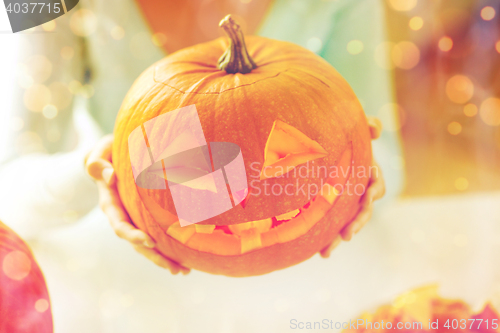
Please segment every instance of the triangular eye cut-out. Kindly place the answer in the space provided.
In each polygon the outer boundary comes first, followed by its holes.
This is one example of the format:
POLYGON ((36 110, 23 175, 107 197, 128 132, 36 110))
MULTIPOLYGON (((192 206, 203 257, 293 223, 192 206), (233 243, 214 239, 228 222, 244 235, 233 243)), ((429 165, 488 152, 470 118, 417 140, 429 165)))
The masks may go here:
POLYGON ((278 177, 292 170, 299 165, 315 159, 324 157, 328 154, 326 150, 317 143, 295 128, 277 119, 273 125, 265 147, 264 158, 265 159, 263 168, 261 172, 260 179, 264 179, 278 177))

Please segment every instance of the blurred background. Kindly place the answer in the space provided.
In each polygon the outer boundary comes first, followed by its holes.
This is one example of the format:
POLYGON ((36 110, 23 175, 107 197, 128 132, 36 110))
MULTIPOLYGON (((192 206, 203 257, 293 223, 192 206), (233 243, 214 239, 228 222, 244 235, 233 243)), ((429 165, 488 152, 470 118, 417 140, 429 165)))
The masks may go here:
MULTIPOLYGON (((396 90, 396 104, 383 106, 378 113, 383 120, 396 110, 401 124, 396 124, 392 121, 385 121, 385 130, 400 132, 404 148, 404 158, 396 157, 391 162, 395 169, 405 169, 407 178, 404 196, 438 195, 500 189, 500 175, 498 168, 500 161, 500 20, 500 2, 496 0, 383 0, 386 11, 388 40, 380 44, 373 55, 378 65, 393 73, 396 90), (385 60, 388 53, 390 62, 385 60)), ((29 63, 19 64, 19 68, 3 68, 0 83, 2 94, 10 95, 14 88, 12 81, 23 87, 29 87, 32 80, 38 81, 49 75, 52 65, 40 57, 32 57, 29 63), (30 77, 23 74, 36 73, 30 77)), ((62 110, 71 104, 72 97, 91 98, 96 89, 90 84, 73 80, 66 86, 49 87, 55 98, 56 109, 62 110)), ((2 52, 0 59, 3 63, 11 63, 18 58, 15 35, 8 33, 9 25, 6 12, 0 11, 0 28, 2 32, 2 48, 12 52, 2 52)), ((87 10, 71 12, 70 27, 76 35, 83 36, 95 30, 96 18, 87 10)), ((145 41, 143 36, 134 36, 130 42, 130 49, 139 60, 147 63, 147 58, 143 51, 148 49, 148 44, 161 45, 164 41, 162 34, 154 34, 152 40, 145 41)), ((23 131, 27 126, 21 118, 10 119, 0 113, 0 159, 3 153, 7 131, 23 131)), ((40 140, 31 131, 19 136, 20 151, 28 152, 39 150, 40 140)), ((40 119, 56 117, 58 111, 38 104, 27 107, 40 114, 40 119)), ((56 28, 56 20, 22 33, 53 32, 56 28)), ((363 52, 363 42, 354 40, 345 46, 353 56, 363 52)), ((58 140, 62 135, 55 129, 47 128, 47 138, 41 138, 45 145, 58 140)), ((67 61, 75 56, 75 50, 70 47, 61 49, 61 60, 67 61)), ((124 37, 124 30, 115 26, 111 31, 111 38, 117 40, 124 37)), ((27 91, 33 94, 28 100, 43 102, 42 91, 27 91)), ((13 107, 7 103, 12 99, 7 99, 4 108, 13 107)))
MULTIPOLYGON (((398 104, 396 108, 399 112, 401 127, 385 129, 401 131, 405 155, 404 167, 408 176, 404 196, 439 195, 472 191, 495 190, 500 188, 499 156, 500 148, 500 1, 475 0, 386 0, 389 41, 379 48, 387 48, 391 58, 388 68, 394 69, 398 104)), ((382 119, 387 110, 380 110, 382 119)))

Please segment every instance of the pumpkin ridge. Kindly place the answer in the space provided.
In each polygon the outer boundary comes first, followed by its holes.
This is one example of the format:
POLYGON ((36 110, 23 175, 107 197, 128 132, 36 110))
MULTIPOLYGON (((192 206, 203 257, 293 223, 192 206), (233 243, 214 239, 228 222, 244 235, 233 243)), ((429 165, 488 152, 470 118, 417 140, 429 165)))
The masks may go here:
MULTIPOLYGON (((217 67, 212 64, 208 63, 204 63, 199 61, 193 61, 180 60, 176 61, 170 62, 171 65, 176 64, 185 64, 198 65, 201 67, 207 67, 207 69, 214 69, 214 71, 218 72, 220 71, 217 67)), ((188 72, 183 72, 186 73, 188 72)))
POLYGON ((293 68, 290 70, 296 70, 304 74, 306 74, 311 77, 317 80, 329 88, 331 88, 331 86, 315 75, 313 75, 313 74, 298 68, 293 68))
POLYGON ((184 91, 180 89, 174 87, 164 82, 158 81, 154 77, 154 82, 161 84, 179 92, 183 94, 209 95, 219 95, 225 92, 234 90, 242 87, 249 86, 253 85, 262 81, 275 78, 279 76, 283 73, 284 73, 289 71, 293 69, 286 69, 286 70, 278 72, 278 73, 272 76, 271 76, 257 80, 251 83, 244 84, 217 92, 207 92, 203 93, 203 92, 188 91, 184 91))

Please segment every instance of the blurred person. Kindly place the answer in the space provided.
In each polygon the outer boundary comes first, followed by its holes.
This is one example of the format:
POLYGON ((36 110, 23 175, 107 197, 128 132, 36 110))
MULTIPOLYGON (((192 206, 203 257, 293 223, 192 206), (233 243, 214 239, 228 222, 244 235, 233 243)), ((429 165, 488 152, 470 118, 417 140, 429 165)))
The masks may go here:
MULTIPOLYGON (((394 100, 390 72, 379 66, 373 56, 375 49, 385 39, 383 6, 380 0, 339 1, 261 0, 245 1, 229 0, 207 1, 114 1, 98 2, 82 0, 74 10, 55 20, 56 26, 53 32, 23 34, 19 49, 20 71, 11 109, 6 110, 15 129, 10 131, 0 169, 0 218, 25 238, 35 241, 48 235, 48 239, 57 239, 54 227, 66 225, 84 216, 96 206, 98 196, 115 232, 133 245, 136 250, 158 265, 172 271, 186 273, 190 270, 160 255, 154 250, 154 240, 134 227, 123 208, 116 192, 114 175, 110 159, 111 136, 101 137, 112 132, 115 118, 125 94, 139 74, 154 62, 179 49, 219 37, 222 33, 218 27, 218 21, 228 13, 232 13, 241 21, 246 33, 293 42, 312 50, 332 64, 350 83, 361 102, 368 116, 375 116, 381 108, 394 100), (353 41, 362 46, 353 51, 346 46, 353 41), (86 174, 86 170, 97 182, 98 191, 86 174)), ((402 171, 390 167, 391 161, 400 157, 400 144, 397 132, 385 132, 374 144, 374 155, 386 172, 388 198, 395 198, 402 185, 402 171)), ((348 240, 369 220, 373 210, 372 201, 381 197, 386 192, 383 178, 373 179, 363 200, 364 205, 356 220, 343 230, 341 238, 348 240)), ((381 123, 370 117, 372 138, 380 137, 381 123)), ((65 231, 77 240, 82 224, 76 224, 73 231, 65 231)), ((321 253, 325 258, 340 241, 340 237, 321 253)), ((69 251, 71 241, 65 239, 61 248, 69 251)), ((89 223, 89 231, 95 226, 88 218, 81 223, 89 223)), ((108 241, 101 234, 96 240, 108 241)), ((389 115, 390 121, 397 122, 396 117, 389 115)))

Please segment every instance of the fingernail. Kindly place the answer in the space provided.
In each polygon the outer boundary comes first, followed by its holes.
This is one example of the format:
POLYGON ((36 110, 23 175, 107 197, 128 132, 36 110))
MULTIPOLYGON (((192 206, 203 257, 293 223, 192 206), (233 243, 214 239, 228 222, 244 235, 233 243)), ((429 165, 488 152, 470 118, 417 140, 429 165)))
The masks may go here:
POLYGON ((147 240, 143 242, 143 244, 144 246, 149 248, 153 248, 155 247, 155 243, 151 241, 147 240))
POLYGON ((109 168, 104 168, 102 171, 102 177, 106 184, 109 185, 110 185, 111 180, 114 172, 114 169, 107 167, 109 168))

